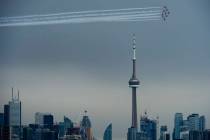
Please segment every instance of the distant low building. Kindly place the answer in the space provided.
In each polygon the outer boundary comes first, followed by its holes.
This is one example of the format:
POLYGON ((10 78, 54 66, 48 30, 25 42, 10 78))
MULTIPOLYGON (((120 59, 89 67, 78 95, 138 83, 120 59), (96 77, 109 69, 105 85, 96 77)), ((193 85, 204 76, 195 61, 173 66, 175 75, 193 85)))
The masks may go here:
POLYGON ((131 128, 128 128, 127 136, 127 140, 137 140, 137 131, 138 133, 137 128, 133 127, 129 127, 131 128))
POLYGON ((55 132, 48 129, 42 129, 40 128, 36 130, 35 135, 35 139, 38 140, 55 140, 56 137, 55 132))
POLYGON ((49 113, 42 113, 39 112, 35 113, 35 124, 42 126, 52 126, 53 124, 53 120, 54 122, 53 117, 53 115, 49 113))
POLYGON ((23 129, 22 136, 23 134, 23 139, 21 140, 33 140, 33 129, 29 127, 24 127, 23 129))
POLYGON ((0 126, 3 126, 4 124, 4 113, 0 113, 0 126))
POLYGON ((163 126, 161 126, 160 131, 160 136, 159 140, 170 140, 170 134, 167 129, 167 126, 165 125, 163 126))
POLYGON ((170 133, 168 132, 164 132, 163 135, 163 140, 170 140, 170 133))
POLYGON ((210 130, 206 130, 204 131, 203 132, 203 140, 210 140, 210 130))

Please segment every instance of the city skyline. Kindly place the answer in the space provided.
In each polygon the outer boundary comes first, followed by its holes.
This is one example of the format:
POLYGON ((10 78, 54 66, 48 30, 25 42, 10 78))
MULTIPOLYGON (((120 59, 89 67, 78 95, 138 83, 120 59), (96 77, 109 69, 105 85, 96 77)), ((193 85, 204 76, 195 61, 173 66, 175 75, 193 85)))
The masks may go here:
MULTIPOLYGON (((20 90, 20 98, 22 102, 22 108, 23 112, 22 116, 23 124, 27 124, 33 122, 34 112, 51 112, 55 117, 58 122, 66 115, 77 121, 81 115, 78 111, 88 110, 94 120, 94 130, 99 136, 103 136, 103 130, 110 121, 113 125, 113 136, 117 138, 126 137, 126 132, 131 123, 131 94, 127 84, 131 71, 131 61, 132 34, 135 33, 137 40, 137 74, 142 84, 137 93, 137 98, 138 118, 147 110, 150 115, 155 117, 159 116, 161 125, 167 125, 170 132, 172 132, 173 126, 173 117, 175 112, 181 112, 187 115, 191 114, 195 112, 206 116, 208 129, 210 125, 210 113, 208 108, 210 97, 209 81, 210 71, 209 60, 210 56, 209 52, 210 36, 209 27, 210 19, 208 15, 209 11, 209 3, 207 0, 202 2, 192 1, 156 1, 154 0, 150 2, 136 1, 134 3, 122 2, 96 2, 91 5, 85 5, 82 1, 74 2, 67 2, 61 3, 47 1, 40 7, 41 0, 30 4, 31 3, 25 1, 19 4, 17 7, 9 2, 2 2, 0 15, 20 15, 57 12, 64 11, 71 11, 94 9, 108 9, 132 7, 160 6, 167 5, 172 14, 167 21, 118 23, 98 23, 71 25, 59 25, 24 27, 0 28, 0 78, 0 105, 6 104, 11 97, 11 87, 14 87, 15 91, 20 90)), ((0 112, 3 111, 1 107, 0 112)))
MULTIPOLYGON (((18 137, 29 140, 39 140, 52 139, 50 140, 65 139, 77 138, 80 140, 92 140, 103 139, 100 137, 96 138, 92 129, 92 124, 88 114, 87 116, 87 110, 85 110, 83 116, 79 122, 74 122, 69 118, 63 115, 63 121, 57 122, 54 121, 54 116, 50 113, 46 113, 36 112, 34 116, 35 122, 25 125, 27 124, 21 125, 22 117, 21 109, 22 107, 21 102, 18 97, 16 100, 12 95, 12 100, 7 102, 10 104, 4 104, 4 112, 0 114, 0 131, 1 129, 0 137, 7 140, 9 136, 13 139, 17 140, 17 136, 18 137), (8 126, 11 131, 8 131, 8 126), (35 137, 35 139, 32 138, 35 137)), ((132 123, 131 127, 128 128, 127 139, 130 140, 171 140, 180 140, 180 138, 185 138, 182 140, 208 140, 210 135, 210 129, 206 127, 206 120, 204 115, 199 116, 199 114, 195 113, 189 115, 184 118, 182 113, 175 113, 174 118, 174 128, 171 134, 167 129, 167 125, 163 125, 159 124, 158 118, 154 119, 145 112, 140 118, 140 130, 138 130, 138 127, 134 125, 136 123, 132 123)), ((104 131, 103 140, 112 140, 112 123, 110 123, 104 131)), ((12 91, 13 94, 13 88, 12 91)))

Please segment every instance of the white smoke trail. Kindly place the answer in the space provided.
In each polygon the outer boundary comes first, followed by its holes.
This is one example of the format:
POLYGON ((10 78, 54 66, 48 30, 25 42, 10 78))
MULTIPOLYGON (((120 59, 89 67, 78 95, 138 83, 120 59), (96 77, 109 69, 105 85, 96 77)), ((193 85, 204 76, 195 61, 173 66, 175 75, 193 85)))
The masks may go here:
MULTIPOLYGON (((162 10, 162 8, 160 7, 146 7, 144 8, 132 8, 120 9, 104 10, 91 10, 87 11, 71 12, 67 12, 57 13, 49 14, 39 15, 35 15, 19 16, 14 16, 17 18, 19 17, 24 18, 28 18, 38 16, 36 17, 49 16, 63 15, 76 14, 82 14, 97 13, 111 12, 115 12, 128 11, 126 12, 130 11, 134 11, 136 10, 138 11, 145 12, 146 9, 149 13, 149 10, 162 10)), ((13 17, 5 17, 8 18, 15 18, 13 17)))
POLYGON ((55 24, 74 23, 80 23, 101 22, 111 22, 132 21, 143 21, 156 20, 160 20, 161 16, 161 11, 160 7, 148 7, 146 8, 132 8, 124 9, 104 10, 84 11, 76 12, 72 12, 60 13, 41 15, 30 15, 26 16, 8 17, 0 17, 0 27, 12 26, 16 26, 37 25, 55 24))

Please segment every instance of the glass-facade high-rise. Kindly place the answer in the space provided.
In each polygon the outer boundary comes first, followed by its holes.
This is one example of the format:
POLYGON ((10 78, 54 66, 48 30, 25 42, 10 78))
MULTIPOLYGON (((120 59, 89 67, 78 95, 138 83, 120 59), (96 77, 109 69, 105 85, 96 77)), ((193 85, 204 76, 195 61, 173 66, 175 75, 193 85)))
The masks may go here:
POLYGON ((92 128, 91 123, 91 122, 89 118, 86 113, 88 112, 86 111, 85 110, 85 115, 84 115, 80 125, 82 126, 80 126, 81 128, 84 133, 82 133, 83 135, 82 134, 82 139, 87 140, 93 140, 92 130, 91 126, 92 128))
POLYGON ((174 139, 180 139, 181 125, 182 127, 183 119, 183 114, 181 113, 177 113, 175 114, 174 125, 174 139))
POLYGON ((173 139, 179 139, 181 138, 185 140, 190 138, 190 134, 196 135, 199 134, 199 136, 201 131, 202 133, 205 129, 205 116, 200 116, 199 118, 199 114, 194 113, 189 115, 186 120, 183 120, 183 117, 181 113, 176 113, 175 116, 175 123, 173 139))
POLYGON ((188 116, 187 119, 189 123, 189 130, 194 130, 199 131, 199 121, 200 123, 199 118, 199 114, 192 114, 188 116))
POLYGON ((16 98, 13 97, 13 88, 12 90, 12 99, 13 100, 9 101, 9 124, 11 131, 10 129, 11 133, 11 139, 17 139, 19 140, 21 136, 21 101, 19 99, 19 90, 18 93, 18 97, 16 98))
POLYGON ((9 112, 9 122, 10 126, 19 126, 21 122, 21 103, 18 98, 18 100, 13 99, 13 100, 9 102, 9 109, 10 107, 9 112))
POLYGON ((205 116, 200 116, 199 121, 199 129, 200 131, 204 131, 205 129, 205 123, 206 119, 205 121, 205 116))
POLYGON ((141 116, 140 125, 140 129, 142 133, 143 131, 146 135, 148 140, 156 140, 157 138, 157 124, 156 120, 149 119, 147 116, 143 116, 142 118, 141 116))
POLYGON ((103 137, 103 140, 112 140, 112 124, 109 124, 105 130, 103 137))
POLYGON ((69 128, 73 128, 73 121, 72 123, 71 119, 67 118, 69 117, 64 116, 64 127, 65 131, 69 128))

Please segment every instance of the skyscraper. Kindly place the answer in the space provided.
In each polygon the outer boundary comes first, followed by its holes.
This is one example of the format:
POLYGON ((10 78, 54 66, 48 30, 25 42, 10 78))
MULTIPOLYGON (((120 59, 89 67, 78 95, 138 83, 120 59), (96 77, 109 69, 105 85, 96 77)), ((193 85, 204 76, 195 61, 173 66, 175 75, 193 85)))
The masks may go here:
POLYGON ((175 114, 174 125, 174 136, 173 136, 175 140, 178 139, 180 139, 180 134, 181 128, 183 121, 183 114, 181 113, 177 113, 175 114))
POLYGON ((60 122, 59 125, 59 137, 64 137, 64 136, 66 133, 68 129, 73 128, 73 123, 68 117, 64 116, 64 122, 60 122))
POLYGON ((23 140, 33 140, 32 138, 33 134, 32 136, 33 132, 32 128, 28 127, 24 127, 23 130, 23 140))
POLYGON ((156 140, 157 138, 157 121, 152 119, 149 119, 146 115, 145 113, 145 115, 141 117, 140 122, 140 129, 142 133, 143 131, 146 135, 148 140, 156 140))
POLYGON ((132 123, 130 128, 128 128, 127 139, 128 140, 136 140, 136 135, 138 131, 137 116, 137 104, 136 93, 136 89, 139 85, 140 83, 138 79, 136 77, 136 39, 134 34, 133 37, 133 56, 132 60, 133 64, 133 69, 132 76, 129 81, 128 84, 129 82, 129 87, 132 88, 132 123))
POLYGON ((12 90, 12 99, 13 100, 9 101, 9 125, 12 126, 17 126, 21 125, 21 101, 19 99, 19 90, 18 93, 18 97, 16 98, 13 97, 13 88, 12 90))
POLYGON ((0 126, 3 126, 4 124, 4 113, 0 113, 0 126))
POLYGON ((67 118, 69 117, 64 116, 64 125, 65 133, 68 128, 73 128, 73 121, 72 123, 71 119, 67 118))
POLYGON ((112 124, 109 124, 105 130, 103 137, 103 140, 112 140, 112 124))
POLYGON ((200 134, 201 131, 202 133, 205 129, 205 116, 200 116, 199 118, 199 114, 194 113, 188 116, 186 120, 183 120, 183 117, 181 113, 176 113, 175 116, 175 122, 174 126, 175 124, 174 131, 174 139, 178 139, 181 138, 185 140, 185 139, 189 139, 190 138, 190 134, 197 136, 197 134, 201 135, 200 134), (197 133, 198 131, 199 133, 197 133))
POLYGON ((9 125, 11 128, 11 138, 17 139, 19 138, 20 140, 21 134, 21 102, 19 98, 19 90, 18 93, 18 97, 16 98, 13 97, 13 87, 12 90, 12 99, 13 100, 9 101, 9 125))
POLYGON ((49 114, 48 115, 44 115, 43 118, 43 122, 44 126, 46 126, 49 127, 47 126, 52 127, 53 125, 54 119, 53 115, 49 114))
POLYGON ((204 131, 205 129, 205 116, 200 116, 199 121, 199 129, 200 131, 204 131))
POLYGON ((91 126, 91 122, 88 116, 87 117, 87 112, 85 109, 85 115, 84 115, 82 120, 81 123, 81 128, 84 132, 84 135, 82 137, 83 139, 88 140, 93 140, 92 130, 91 126))
POLYGON ((189 123, 189 129, 192 130, 197 130, 198 132, 199 128, 199 121, 200 123, 199 118, 199 114, 192 114, 188 116, 187 119, 189 123))

